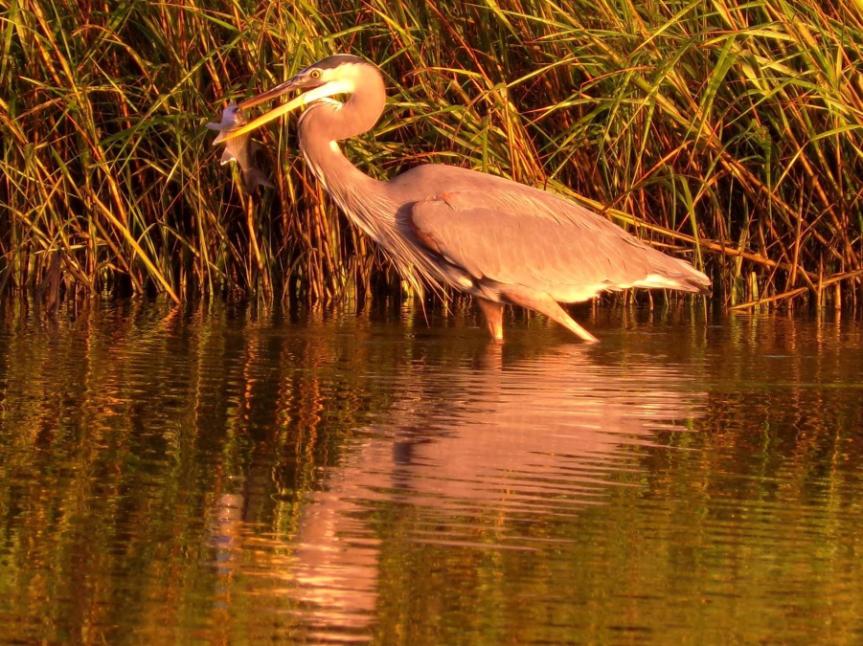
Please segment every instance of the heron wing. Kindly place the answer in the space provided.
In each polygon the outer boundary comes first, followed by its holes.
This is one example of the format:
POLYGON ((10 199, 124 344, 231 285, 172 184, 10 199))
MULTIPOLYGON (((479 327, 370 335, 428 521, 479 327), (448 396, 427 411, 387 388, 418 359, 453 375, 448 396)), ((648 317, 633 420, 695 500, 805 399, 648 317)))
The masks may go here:
POLYGON ((486 193, 467 191, 447 192, 433 199, 416 202, 411 209, 410 220, 419 241, 431 251, 464 270, 474 279, 521 286, 547 294, 556 300, 570 302, 586 300, 604 290, 615 290, 630 287, 665 287, 694 292, 709 285, 709 280, 687 263, 655 250, 604 218, 580 206, 536 189, 525 187, 524 191, 497 191, 486 193))

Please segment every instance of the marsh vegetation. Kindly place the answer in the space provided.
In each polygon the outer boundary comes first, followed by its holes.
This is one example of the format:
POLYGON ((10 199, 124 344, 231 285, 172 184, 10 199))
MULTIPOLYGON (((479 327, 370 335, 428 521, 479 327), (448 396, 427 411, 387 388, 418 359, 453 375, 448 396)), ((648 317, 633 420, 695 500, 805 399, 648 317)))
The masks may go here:
POLYGON ((398 279, 370 244, 345 222, 297 157, 292 127, 266 129, 258 135, 268 152, 275 189, 249 196, 222 166, 205 125, 229 101, 272 86, 323 55, 338 51, 360 53, 383 67, 391 93, 391 102, 375 133, 346 144, 350 155, 370 173, 388 176, 422 162, 461 164, 569 195, 702 268, 714 279, 716 305, 733 308, 757 301, 859 307, 863 272, 863 138, 862 11, 855 0, 820 3, 802 0, 597 2, 534 0, 467 3, 439 0, 394 3, 370 0, 351 10, 336 2, 263 3, 246 0, 99 3, 89 0, 61 5, 43 0, 1 0, 0 131, 0 287, 7 294, 40 293, 50 300, 93 294, 162 293, 177 302, 211 294, 262 301, 325 304, 345 297, 398 291, 398 279))

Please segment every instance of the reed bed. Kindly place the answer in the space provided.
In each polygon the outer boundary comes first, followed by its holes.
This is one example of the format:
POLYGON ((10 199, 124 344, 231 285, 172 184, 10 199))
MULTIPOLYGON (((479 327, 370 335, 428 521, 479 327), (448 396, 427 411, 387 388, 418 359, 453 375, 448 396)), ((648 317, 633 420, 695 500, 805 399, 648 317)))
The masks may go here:
POLYGON ((247 96, 287 78, 304 65, 333 52, 359 53, 382 67, 390 85, 391 102, 376 132, 347 144, 348 153, 371 174, 390 175, 421 162, 460 164, 571 195, 659 246, 690 259, 713 277, 715 302, 720 306, 789 305, 804 298, 818 306, 859 306, 863 273, 863 74, 863 5, 858 0, 726 2, 512 0, 365 2, 349 10, 340 2, 229 0, 146 2, 0 0, 0 134, 0 290, 14 294, 34 290, 50 303, 90 294, 163 293, 178 302, 208 295, 325 305, 340 298, 398 291, 399 280, 375 249, 342 218, 298 158, 292 124, 261 131, 276 189, 249 196, 219 162, 205 126, 229 100, 247 96))

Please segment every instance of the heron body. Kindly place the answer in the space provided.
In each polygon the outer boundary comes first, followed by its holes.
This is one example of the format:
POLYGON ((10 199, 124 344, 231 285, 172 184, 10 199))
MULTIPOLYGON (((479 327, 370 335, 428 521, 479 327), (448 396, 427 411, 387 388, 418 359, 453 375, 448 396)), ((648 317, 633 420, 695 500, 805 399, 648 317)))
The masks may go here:
POLYGON ((588 342, 597 339, 573 320, 558 303, 584 302, 602 292, 637 287, 670 289, 695 292, 708 288, 710 280, 686 262, 655 250, 600 215, 554 194, 485 173, 444 165, 424 164, 383 182, 364 174, 345 157, 337 143, 373 129, 383 111, 386 99, 384 81, 377 68, 356 56, 331 56, 303 70, 290 81, 238 105, 242 110, 298 88, 308 92, 240 127, 223 131, 216 143, 241 136, 277 117, 303 105, 309 106, 299 119, 300 148, 308 165, 349 219, 384 249, 404 277, 436 287, 450 287, 473 296, 484 313, 489 331, 497 341, 503 338, 502 312, 505 304, 519 305, 544 314, 588 342), (350 95, 344 103, 333 101, 330 97, 342 94, 350 95))

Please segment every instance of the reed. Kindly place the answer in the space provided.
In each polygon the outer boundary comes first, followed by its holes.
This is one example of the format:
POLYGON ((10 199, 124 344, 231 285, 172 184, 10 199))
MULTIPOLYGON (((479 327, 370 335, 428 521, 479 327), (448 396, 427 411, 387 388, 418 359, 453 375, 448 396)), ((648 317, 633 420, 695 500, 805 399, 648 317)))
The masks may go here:
POLYGON ((269 128, 259 134, 270 155, 276 190, 253 196, 246 194, 221 166, 205 125, 226 103, 272 85, 319 57, 337 51, 360 53, 383 67, 391 88, 391 104, 376 132, 347 145, 350 154, 372 174, 390 175, 419 162, 457 163, 572 195, 650 240, 691 258, 714 278, 717 304, 737 308, 809 297, 818 306, 859 305, 863 272, 863 74, 863 9, 857 0, 732 2, 493 0, 465 3, 448 0, 366 1, 353 10, 329 0, 262 3, 251 0, 186 0, 180 3, 82 1, 61 6, 46 0, 0 0, 0 134, 0 289, 19 294, 35 288, 50 304, 74 295, 160 292, 177 301, 215 294, 273 302, 326 304, 340 298, 390 292, 399 282, 377 253, 338 213, 297 157, 293 128, 269 128))

